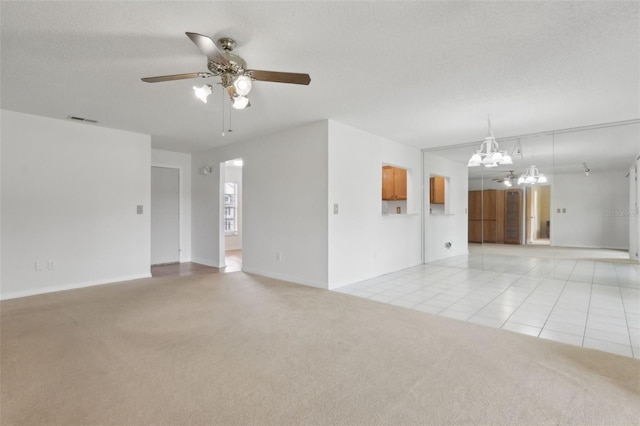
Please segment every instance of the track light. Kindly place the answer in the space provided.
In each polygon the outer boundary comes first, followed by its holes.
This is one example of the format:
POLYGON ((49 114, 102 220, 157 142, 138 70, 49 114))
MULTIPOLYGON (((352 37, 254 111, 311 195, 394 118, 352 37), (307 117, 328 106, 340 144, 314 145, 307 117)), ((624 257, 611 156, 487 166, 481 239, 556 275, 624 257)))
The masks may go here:
POLYGON ((207 98, 212 92, 212 86, 207 84, 201 87, 199 87, 193 86, 194 92, 195 92, 195 96, 199 99, 204 103, 207 103, 207 98))
POLYGON ((211 166, 202 166, 199 171, 201 175, 206 175, 204 176, 211 174, 213 171, 213 167, 211 166))

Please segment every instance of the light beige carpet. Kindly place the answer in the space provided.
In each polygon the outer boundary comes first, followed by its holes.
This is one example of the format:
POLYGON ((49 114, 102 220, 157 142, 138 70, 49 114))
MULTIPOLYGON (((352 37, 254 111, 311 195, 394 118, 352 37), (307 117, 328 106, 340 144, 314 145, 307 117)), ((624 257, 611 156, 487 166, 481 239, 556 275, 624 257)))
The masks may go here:
POLYGON ((293 425, 590 424, 637 424, 640 420, 640 361, 629 358, 489 328, 341 294, 238 273, 204 274, 185 277, 146 279, 1 302, 1 382, 0 421, 2 425, 293 425))

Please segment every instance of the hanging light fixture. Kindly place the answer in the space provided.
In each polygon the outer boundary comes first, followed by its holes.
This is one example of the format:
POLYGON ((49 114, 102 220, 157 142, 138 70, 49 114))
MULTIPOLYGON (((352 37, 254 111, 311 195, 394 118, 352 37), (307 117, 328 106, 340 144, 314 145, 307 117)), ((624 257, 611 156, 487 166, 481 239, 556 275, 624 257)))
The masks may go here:
POLYGON ((195 96, 199 99, 204 103, 207 103, 207 98, 212 92, 212 85, 206 84, 208 85, 200 86, 202 87, 193 86, 194 92, 195 92, 195 96))
POLYGON ((245 96, 234 96, 233 99, 232 107, 236 109, 243 109, 247 107, 249 103, 249 99, 245 96))
POLYGON ((231 73, 221 74, 221 83, 228 93, 231 99, 233 109, 244 109, 250 105, 249 99, 247 96, 252 88, 251 77, 245 74, 235 75, 231 73))
POLYGON ((514 173, 513 175, 513 171, 510 171, 505 177, 502 181, 505 186, 507 187, 511 187, 515 184, 517 180, 517 177, 514 173))
POLYGON ((236 93, 240 96, 247 96, 251 90, 252 86, 251 78, 245 75, 240 75, 235 78, 233 84, 236 93))
POLYGON ((526 184, 547 183, 547 178, 543 174, 539 172, 535 165, 532 165, 519 177, 517 182, 520 186, 522 184, 526 184))
POLYGON ((486 167, 496 167, 499 165, 506 165, 513 164, 511 156, 505 151, 500 151, 498 144, 493 135, 491 129, 491 121, 489 116, 488 118, 488 133, 481 145, 481 146, 471 157, 468 163, 468 167, 476 167, 482 165, 486 167))

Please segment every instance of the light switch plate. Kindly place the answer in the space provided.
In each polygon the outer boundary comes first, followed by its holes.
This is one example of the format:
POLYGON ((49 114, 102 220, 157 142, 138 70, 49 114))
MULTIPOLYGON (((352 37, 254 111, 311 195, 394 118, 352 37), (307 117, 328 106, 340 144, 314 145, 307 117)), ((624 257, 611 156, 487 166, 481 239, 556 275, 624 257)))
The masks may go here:
POLYGON ((334 214, 338 214, 339 210, 339 206, 337 203, 333 205, 333 212, 334 214))

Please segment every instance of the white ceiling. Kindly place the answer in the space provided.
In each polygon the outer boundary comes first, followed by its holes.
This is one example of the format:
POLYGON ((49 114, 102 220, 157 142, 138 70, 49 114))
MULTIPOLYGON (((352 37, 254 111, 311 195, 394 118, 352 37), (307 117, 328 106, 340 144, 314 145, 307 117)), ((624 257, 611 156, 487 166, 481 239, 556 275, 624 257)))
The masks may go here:
MULTIPOLYGON (((640 2, 560 2, 333 2, 189 2, 183 1, 131 2, 60 2, 1 1, 1 106, 5 109, 58 118, 77 116, 98 120, 98 125, 151 134, 154 148, 185 152, 196 152, 323 119, 332 119, 402 143, 428 148, 482 140, 486 132, 487 113, 491 115, 496 138, 640 118, 640 2), (236 53, 244 58, 252 69, 310 73, 312 81, 309 87, 257 81, 251 93, 252 108, 232 112, 232 133, 222 137, 222 94, 219 87, 206 105, 195 99, 191 87, 206 80, 186 80, 151 84, 141 82, 140 77, 206 71, 206 58, 185 35, 185 31, 201 33, 216 39, 223 35, 237 39, 236 53)), ((620 143, 628 156, 640 152, 638 126, 631 126, 620 143)), ((569 151, 575 156, 576 147, 587 142, 577 139, 569 151)), ((231 107, 225 98, 227 114, 231 107)))

